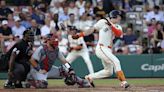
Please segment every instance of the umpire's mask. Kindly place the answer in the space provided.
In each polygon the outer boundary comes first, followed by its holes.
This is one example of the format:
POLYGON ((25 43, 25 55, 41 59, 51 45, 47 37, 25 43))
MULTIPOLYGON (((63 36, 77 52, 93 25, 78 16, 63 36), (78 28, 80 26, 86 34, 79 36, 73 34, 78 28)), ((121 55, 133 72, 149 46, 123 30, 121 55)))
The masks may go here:
POLYGON ((33 32, 29 29, 28 29, 24 31, 23 35, 26 39, 27 42, 32 42, 33 44, 34 40, 34 32, 33 32))

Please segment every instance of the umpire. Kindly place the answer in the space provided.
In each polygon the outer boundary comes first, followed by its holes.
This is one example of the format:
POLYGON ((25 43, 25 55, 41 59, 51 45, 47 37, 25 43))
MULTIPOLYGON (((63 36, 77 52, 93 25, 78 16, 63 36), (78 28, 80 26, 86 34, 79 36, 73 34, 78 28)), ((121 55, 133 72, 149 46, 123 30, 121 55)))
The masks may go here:
POLYGON ((23 34, 23 39, 22 39, 15 44, 9 51, 8 53, 10 54, 10 58, 8 62, 9 62, 8 77, 8 81, 5 83, 4 88, 10 89, 15 88, 22 88, 22 84, 26 79, 26 77, 30 70, 30 67, 29 60, 32 54, 32 45, 34 38, 33 32, 30 30, 25 30, 23 34))

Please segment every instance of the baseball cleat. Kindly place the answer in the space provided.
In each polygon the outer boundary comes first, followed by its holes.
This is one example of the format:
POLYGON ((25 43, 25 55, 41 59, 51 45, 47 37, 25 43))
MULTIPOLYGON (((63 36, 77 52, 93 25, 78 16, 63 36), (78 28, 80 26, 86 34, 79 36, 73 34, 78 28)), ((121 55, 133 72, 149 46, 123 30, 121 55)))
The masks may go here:
POLYGON ((11 83, 8 82, 4 84, 4 88, 7 89, 15 89, 15 84, 11 82, 11 83))
POLYGON ((94 87, 95 87, 95 84, 93 83, 93 79, 88 76, 85 76, 85 79, 89 81, 91 86, 94 87))
POLYGON ((121 87, 126 89, 130 87, 130 83, 129 85, 126 81, 122 81, 121 83, 121 87))

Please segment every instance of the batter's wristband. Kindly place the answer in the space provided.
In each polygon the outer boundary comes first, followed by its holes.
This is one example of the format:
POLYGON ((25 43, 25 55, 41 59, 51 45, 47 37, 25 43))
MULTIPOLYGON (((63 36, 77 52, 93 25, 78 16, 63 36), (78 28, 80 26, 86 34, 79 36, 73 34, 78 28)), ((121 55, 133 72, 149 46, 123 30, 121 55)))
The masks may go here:
POLYGON ((85 37, 84 32, 80 32, 79 37, 84 37, 84 35, 85 37))

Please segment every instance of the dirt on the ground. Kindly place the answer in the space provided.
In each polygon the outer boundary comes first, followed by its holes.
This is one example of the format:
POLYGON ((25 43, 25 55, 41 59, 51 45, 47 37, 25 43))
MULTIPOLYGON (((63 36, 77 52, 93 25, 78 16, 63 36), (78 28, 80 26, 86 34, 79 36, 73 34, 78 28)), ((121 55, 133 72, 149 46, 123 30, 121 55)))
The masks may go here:
POLYGON ((79 88, 75 86, 59 86, 51 87, 53 86, 46 88, 48 89, 41 89, 27 88, 25 89, 26 88, 17 89, 19 88, 15 89, 6 89, 0 88, 0 92, 164 92, 164 86, 160 85, 162 86, 157 85, 159 86, 152 86, 154 85, 146 86, 137 86, 131 85, 131 87, 130 88, 125 90, 126 89, 121 88, 118 86, 97 86, 94 88, 79 88))

